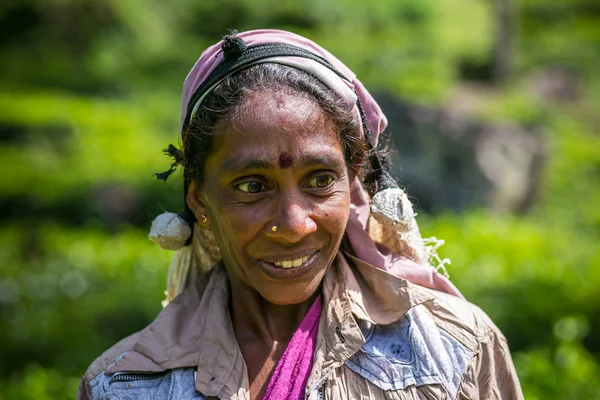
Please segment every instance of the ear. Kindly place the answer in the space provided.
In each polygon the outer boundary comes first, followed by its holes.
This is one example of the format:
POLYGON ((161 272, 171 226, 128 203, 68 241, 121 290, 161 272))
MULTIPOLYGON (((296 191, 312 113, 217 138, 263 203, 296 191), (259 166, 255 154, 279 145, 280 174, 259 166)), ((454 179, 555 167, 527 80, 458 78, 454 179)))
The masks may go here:
POLYGON ((202 221, 202 216, 208 217, 207 213, 207 209, 204 203, 200 200, 199 196, 200 192, 200 188, 197 181, 193 180, 190 184, 186 196, 186 202, 189 208, 192 212, 198 222, 202 221))

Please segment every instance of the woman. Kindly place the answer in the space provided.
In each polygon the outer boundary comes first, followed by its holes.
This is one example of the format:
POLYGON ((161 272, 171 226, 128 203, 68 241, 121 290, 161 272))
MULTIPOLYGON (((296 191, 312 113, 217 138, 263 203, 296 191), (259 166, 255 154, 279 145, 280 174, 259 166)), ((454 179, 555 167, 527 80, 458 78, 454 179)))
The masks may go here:
POLYGON ((451 283, 429 266, 436 253, 423 245, 408 199, 384 170, 375 145, 387 121, 373 98, 345 65, 315 43, 286 31, 260 30, 231 35, 204 52, 184 82, 181 129, 183 153, 171 146, 168 152, 176 158, 169 172, 158 175, 164 180, 179 163, 184 166, 186 211, 180 215, 166 213, 156 218, 150 236, 163 247, 177 250, 169 271, 167 306, 150 326, 117 344, 95 361, 82 379, 79 399, 155 398, 160 399, 344 399, 371 398, 386 399, 523 398, 504 337, 481 310, 465 301, 451 283))

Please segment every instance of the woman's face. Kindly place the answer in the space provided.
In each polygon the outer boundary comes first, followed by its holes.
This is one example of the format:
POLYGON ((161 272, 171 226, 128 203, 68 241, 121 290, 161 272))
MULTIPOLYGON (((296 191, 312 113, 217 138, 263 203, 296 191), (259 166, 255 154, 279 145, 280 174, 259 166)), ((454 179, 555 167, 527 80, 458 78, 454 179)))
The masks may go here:
POLYGON ((190 193, 196 192, 199 200, 195 212, 197 218, 202 214, 207 215, 212 230, 220 247, 232 285, 245 285, 257 291, 269 302, 280 305, 297 304, 306 300, 316 291, 325 272, 334 259, 344 233, 349 214, 350 196, 349 179, 342 148, 335 130, 316 102, 306 97, 280 92, 256 92, 248 94, 230 122, 216 127, 213 150, 206 163, 203 186, 199 188, 193 183, 190 188, 190 193))

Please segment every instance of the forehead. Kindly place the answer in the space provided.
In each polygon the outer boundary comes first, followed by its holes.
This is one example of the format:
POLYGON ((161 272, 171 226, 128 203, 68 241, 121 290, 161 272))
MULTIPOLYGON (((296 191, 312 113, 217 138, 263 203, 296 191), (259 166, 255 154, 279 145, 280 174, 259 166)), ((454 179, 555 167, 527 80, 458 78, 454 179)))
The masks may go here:
POLYGON ((279 164, 280 156, 285 153, 297 163, 304 155, 313 157, 321 155, 336 159, 340 162, 344 163, 344 155, 334 126, 325 115, 317 102, 306 95, 299 95, 283 92, 262 92, 250 93, 232 113, 228 121, 221 123, 215 130, 215 143, 210 159, 253 158, 270 158, 273 163, 279 164))
POLYGON ((261 91, 248 93, 232 115, 231 123, 236 124, 242 124, 249 129, 262 128, 274 123, 281 129, 287 129, 296 128, 296 124, 304 124, 307 128, 313 125, 321 125, 327 121, 323 112, 316 100, 310 97, 306 94, 298 93, 292 93, 282 90, 280 91, 261 91))

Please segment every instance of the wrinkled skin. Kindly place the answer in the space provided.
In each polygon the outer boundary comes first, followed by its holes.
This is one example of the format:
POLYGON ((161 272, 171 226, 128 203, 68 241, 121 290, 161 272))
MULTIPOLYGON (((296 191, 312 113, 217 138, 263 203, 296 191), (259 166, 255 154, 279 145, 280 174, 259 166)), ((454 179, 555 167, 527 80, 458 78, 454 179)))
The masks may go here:
POLYGON ((289 340, 318 294, 321 280, 335 257, 344 233, 349 214, 350 198, 350 182, 342 148, 335 130, 315 101, 305 96, 282 92, 255 92, 248 95, 229 121, 218 124, 212 152, 206 162, 204 180, 200 188, 196 181, 191 184, 186 201, 198 219, 205 214, 221 250, 230 281, 232 318, 238 341, 248 368, 251 398, 260 398, 264 393, 268 379, 289 340), (301 267, 288 269, 276 268, 274 261, 296 259, 303 256, 311 257, 301 267), (290 163, 280 162, 283 153, 290 163))
POLYGON ((253 93, 231 123, 218 128, 216 145, 206 163, 204 183, 201 188, 194 187, 200 200, 194 213, 206 215, 220 248, 233 286, 245 285, 260 293, 265 300, 278 305, 298 304, 310 298, 317 288, 328 265, 332 262, 344 232, 349 212, 350 197, 348 176, 342 149, 336 133, 315 104, 308 99, 281 93, 273 95, 253 93), (277 279, 265 272, 257 262, 296 257, 318 252, 315 266, 305 276, 277 279), (279 161, 281 153, 287 153, 295 162, 288 168, 280 168, 279 161))

